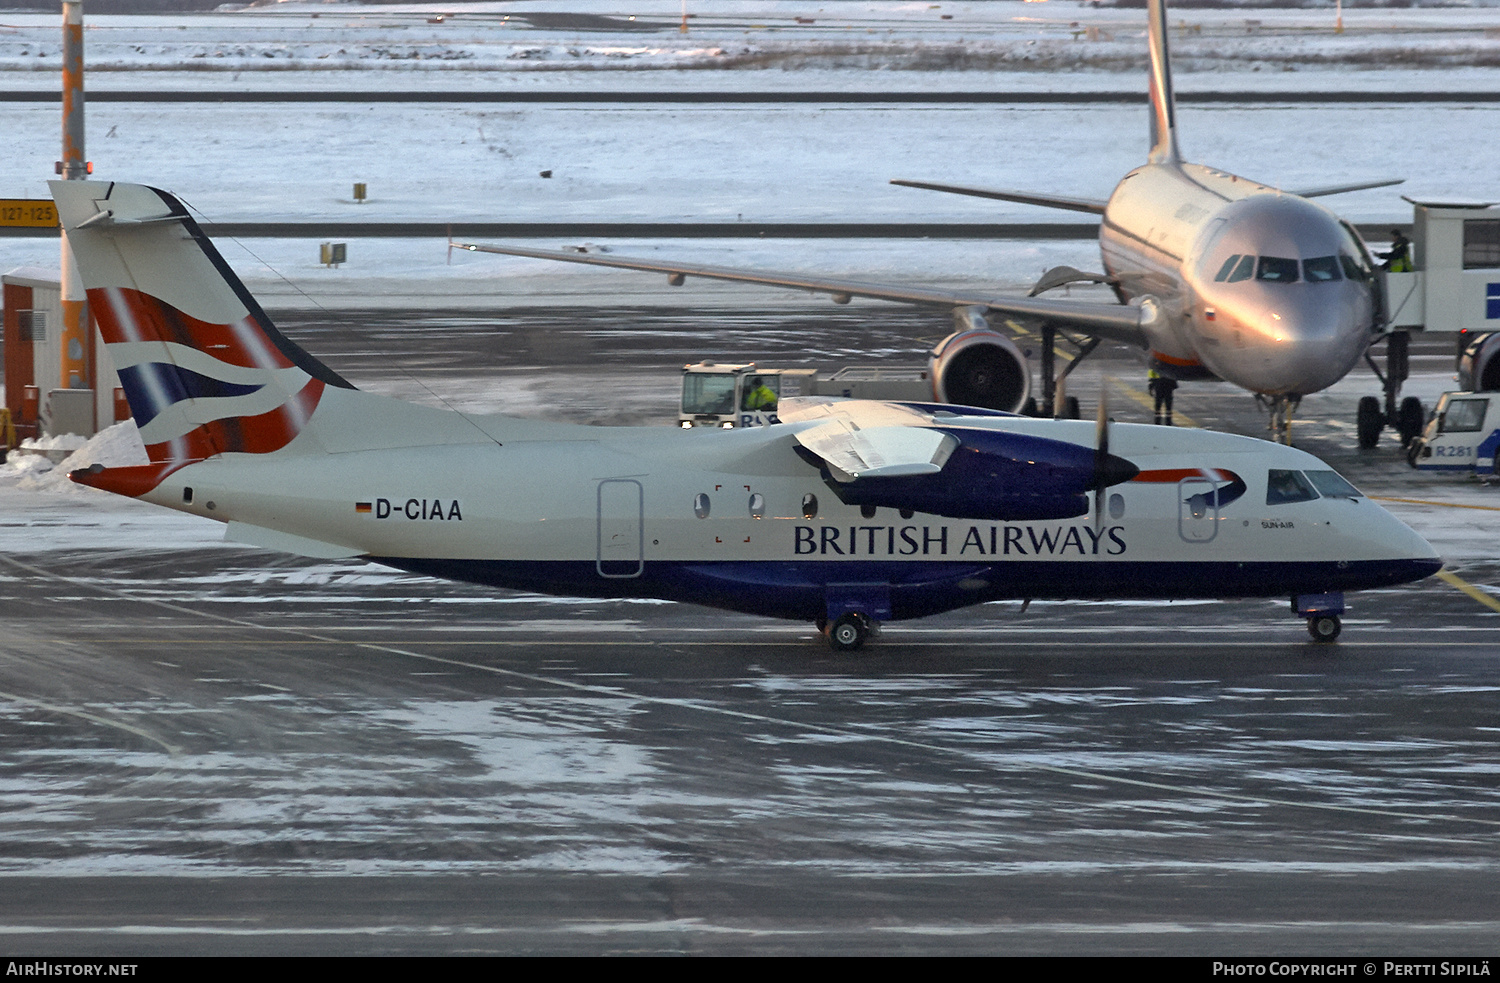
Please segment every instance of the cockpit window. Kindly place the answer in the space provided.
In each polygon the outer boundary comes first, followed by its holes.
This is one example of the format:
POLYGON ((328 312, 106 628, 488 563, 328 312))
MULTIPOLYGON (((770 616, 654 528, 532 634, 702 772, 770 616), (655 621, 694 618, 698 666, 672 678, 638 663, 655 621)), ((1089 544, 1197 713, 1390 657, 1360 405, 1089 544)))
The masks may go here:
POLYGON ((1354 257, 1346 253, 1340 253, 1338 258, 1342 266, 1345 277, 1351 281, 1364 282, 1371 280, 1371 272, 1354 257))
POLYGON ((1224 282, 1228 277, 1241 258, 1241 254, 1233 254, 1223 264, 1215 277, 1215 282, 1224 282))
POLYGON ((1257 274, 1257 279, 1263 281, 1286 283, 1296 282, 1298 278, 1298 261, 1294 259, 1268 256, 1260 256, 1257 274))
POLYGON ((1339 257, 1331 255, 1323 257, 1312 258, 1303 260, 1303 271, 1304 279, 1309 282, 1324 282, 1341 280, 1339 257))
POLYGON ((1227 282, 1239 282, 1250 279, 1253 275, 1255 264, 1255 257, 1247 255, 1241 258, 1238 264, 1227 277, 1227 282))
POLYGON ((1266 505, 1288 504, 1314 500, 1320 496, 1305 475, 1301 471, 1272 469, 1268 473, 1266 505))
POLYGON ((1351 484, 1341 476, 1332 470, 1316 471, 1311 470, 1306 472, 1306 476, 1323 498, 1347 498, 1351 499, 1361 497, 1361 493, 1351 484))

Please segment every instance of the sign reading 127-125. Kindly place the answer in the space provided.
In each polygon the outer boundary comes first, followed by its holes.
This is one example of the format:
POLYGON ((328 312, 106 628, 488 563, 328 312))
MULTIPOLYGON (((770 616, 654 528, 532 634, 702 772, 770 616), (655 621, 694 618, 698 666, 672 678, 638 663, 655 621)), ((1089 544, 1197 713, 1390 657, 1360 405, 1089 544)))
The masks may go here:
POLYGON ((0 227, 56 228, 59 224, 55 204, 50 200, 0 199, 0 227))

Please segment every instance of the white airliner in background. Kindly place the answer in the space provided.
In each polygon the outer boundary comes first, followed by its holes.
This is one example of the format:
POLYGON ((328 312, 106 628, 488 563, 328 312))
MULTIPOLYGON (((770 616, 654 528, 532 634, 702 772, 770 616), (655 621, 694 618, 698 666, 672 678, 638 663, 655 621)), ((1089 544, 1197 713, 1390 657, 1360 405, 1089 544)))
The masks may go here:
POLYGON ((1030 373, 1023 355, 1009 339, 987 329, 985 312, 1039 323, 1043 329, 1043 414, 1050 415, 1053 391, 1050 354, 1057 329, 1144 348, 1154 369, 1175 379, 1223 379, 1267 399, 1278 435, 1288 439, 1291 414, 1301 397, 1328 387, 1349 372, 1380 332, 1379 290, 1372 259, 1353 226, 1308 198, 1399 183, 1387 179, 1289 191, 1181 159, 1177 141, 1164 0, 1150 0, 1148 14, 1150 65, 1150 154, 1146 164, 1127 173, 1107 200, 898 180, 894 184, 1098 214, 1104 274, 1086 274, 1063 266, 1047 273, 1027 298, 873 283, 507 246, 454 244, 469 250, 661 272, 679 286, 688 275, 829 292, 838 303, 856 297, 955 307, 960 329, 933 350, 934 397, 1018 411, 1030 393, 1030 373), (1038 293, 1078 281, 1107 282, 1120 304, 1036 297, 1038 293))
POLYGON ((1289 597, 1317 640, 1337 636, 1344 591, 1383 587, 1427 577, 1442 565, 1427 542, 1306 452, 1244 437, 1148 426, 1044 420, 935 404, 810 399, 783 403, 780 424, 741 430, 589 427, 423 407, 360 391, 279 333, 176 197, 145 186, 102 182, 54 182, 51 187, 104 341, 118 372, 151 463, 75 471, 78 483, 226 522, 228 539, 315 557, 360 557, 401 569, 488 585, 574 596, 662 598, 820 624, 835 650, 859 647, 877 621, 919 617, 997 599, 1289 597))

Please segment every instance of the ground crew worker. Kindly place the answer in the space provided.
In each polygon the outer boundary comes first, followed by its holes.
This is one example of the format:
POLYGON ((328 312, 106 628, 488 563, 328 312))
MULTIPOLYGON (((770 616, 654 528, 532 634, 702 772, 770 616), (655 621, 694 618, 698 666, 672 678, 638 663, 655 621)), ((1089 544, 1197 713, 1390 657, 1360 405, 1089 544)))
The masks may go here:
POLYGON ((1393 229, 1391 233, 1392 243, 1390 251, 1378 255, 1385 261, 1382 265, 1382 269, 1391 272, 1413 272, 1413 267, 1410 249, 1410 241, 1398 230, 1393 229))
POLYGON ((743 406, 746 410, 757 411, 775 411, 778 400, 777 394, 767 386, 764 377, 754 377, 748 384, 743 400, 743 406))
POLYGON ((1172 414, 1173 394, 1177 385, 1176 380, 1163 375, 1153 368, 1148 371, 1148 389, 1155 401, 1155 425, 1173 426, 1172 414))

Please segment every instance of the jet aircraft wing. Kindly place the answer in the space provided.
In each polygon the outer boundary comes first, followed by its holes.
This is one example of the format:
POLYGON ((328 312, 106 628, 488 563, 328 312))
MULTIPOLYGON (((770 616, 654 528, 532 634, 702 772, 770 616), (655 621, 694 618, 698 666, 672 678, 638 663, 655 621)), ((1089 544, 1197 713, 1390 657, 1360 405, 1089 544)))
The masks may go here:
POLYGON ((1049 195, 1005 189, 987 189, 936 183, 905 180, 890 180, 891 184, 901 186, 991 199, 1002 200, 1103 215, 1108 201, 1101 199, 1049 195))
POLYGON ((500 246, 453 242, 451 247, 471 251, 545 259, 623 269, 665 273, 672 284, 681 285, 688 276, 789 288, 831 294, 836 303, 846 303, 853 297, 949 307, 979 307, 1027 320, 1045 321, 1108 339, 1142 347, 1146 344, 1143 328, 1153 323, 1159 314, 1154 303, 1126 305, 992 295, 981 292, 905 286, 678 262, 663 262, 634 258, 512 246, 500 246))
POLYGON ((1291 194, 1304 198, 1308 198, 1332 195, 1355 191, 1388 186, 1404 183, 1404 178, 1388 178, 1347 184, 1326 186, 1307 189, 1286 190, 1286 193, 1291 194))

